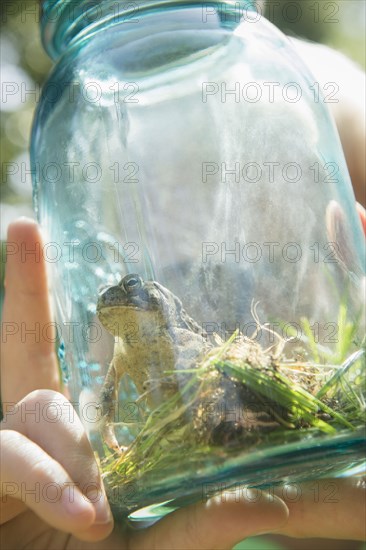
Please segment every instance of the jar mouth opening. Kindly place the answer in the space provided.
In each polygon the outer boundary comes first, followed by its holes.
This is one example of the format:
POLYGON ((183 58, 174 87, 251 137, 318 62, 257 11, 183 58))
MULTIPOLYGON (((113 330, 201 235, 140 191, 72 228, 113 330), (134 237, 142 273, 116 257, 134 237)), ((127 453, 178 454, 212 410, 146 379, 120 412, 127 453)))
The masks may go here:
POLYGON ((261 4, 256 5, 253 0, 246 0, 244 7, 233 0, 211 0, 204 2, 197 0, 143 0, 129 2, 114 0, 43 0, 41 7, 41 36, 44 48, 50 57, 55 61, 63 53, 68 46, 90 34, 98 31, 108 25, 123 24, 126 31, 132 30, 146 13, 193 8, 199 7, 202 26, 209 26, 215 17, 223 27, 234 28, 240 23, 244 12, 257 11, 261 16, 261 4))

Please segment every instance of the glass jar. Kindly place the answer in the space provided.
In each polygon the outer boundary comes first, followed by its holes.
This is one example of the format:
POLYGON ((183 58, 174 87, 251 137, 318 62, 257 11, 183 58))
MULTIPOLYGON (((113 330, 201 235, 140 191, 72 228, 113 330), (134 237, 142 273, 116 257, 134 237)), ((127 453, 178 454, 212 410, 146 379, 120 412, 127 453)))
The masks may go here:
POLYGON ((43 3, 42 31, 45 48, 56 63, 44 87, 33 128, 32 147, 35 209, 46 236, 44 253, 51 270, 56 320, 60 336, 59 356, 63 377, 95 449, 113 510, 137 520, 157 516, 237 483, 256 486, 355 472, 362 462, 365 404, 364 351, 364 239, 355 208, 355 200, 338 136, 317 84, 288 41, 250 2, 143 1, 135 2, 50 0, 43 3))

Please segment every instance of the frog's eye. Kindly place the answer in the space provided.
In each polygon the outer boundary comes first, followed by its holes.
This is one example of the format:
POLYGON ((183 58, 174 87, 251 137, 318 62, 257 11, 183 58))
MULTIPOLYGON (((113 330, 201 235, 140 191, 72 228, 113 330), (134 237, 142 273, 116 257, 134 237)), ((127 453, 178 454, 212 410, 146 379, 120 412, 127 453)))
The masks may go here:
POLYGON ((134 294, 140 290, 143 284, 143 282, 140 276, 136 274, 130 274, 123 278, 124 279, 120 282, 125 291, 130 294, 134 294))

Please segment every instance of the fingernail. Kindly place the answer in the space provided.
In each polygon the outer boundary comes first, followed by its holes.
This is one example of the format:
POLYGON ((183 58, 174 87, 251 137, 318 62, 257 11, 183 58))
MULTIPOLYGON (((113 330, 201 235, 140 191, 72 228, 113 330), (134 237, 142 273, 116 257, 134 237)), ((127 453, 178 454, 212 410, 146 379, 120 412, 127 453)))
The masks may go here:
POLYGON ((21 216, 15 221, 19 221, 23 222, 36 224, 37 223, 35 219, 27 216, 21 216))
POLYGON ((106 494, 105 493, 104 488, 95 488, 90 492, 88 492, 88 499, 93 505, 95 509, 96 515, 94 523, 95 525, 106 524, 112 522, 112 515, 106 494))
POLYGON ((252 537, 256 537, 260 536, 276 534, 277 531, 280 531, 280 528, 277 529, 270 530, 266 530, 256 533, 249 535, 252 537))
POLYGON ((8 226, 8 230, 11 229, 9 230, 13 229, 13 226, 22 225, 33 225, 33 226, 37 225, 37 221, 34 219, 30 217, 24 216, 20 216, 15 220, 11 221, 8 226))

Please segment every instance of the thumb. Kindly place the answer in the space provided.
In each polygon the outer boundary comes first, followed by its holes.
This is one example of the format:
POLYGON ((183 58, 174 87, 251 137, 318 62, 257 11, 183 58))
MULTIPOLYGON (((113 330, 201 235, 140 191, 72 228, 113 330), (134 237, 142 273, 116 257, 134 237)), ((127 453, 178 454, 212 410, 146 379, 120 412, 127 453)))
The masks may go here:
POLYGON ((184 549, 189 550, 228 550, 245 538, 280 529, 288 520, 288 509, 286 505, 280 498, 258 490, 241 487, 240 489, 221 493, 210 499, 205 503, 198 503, 187 507, 171 514, 144 532, 134 534, 132 539, 131 550, 143 548, 162 550, 184 549))

